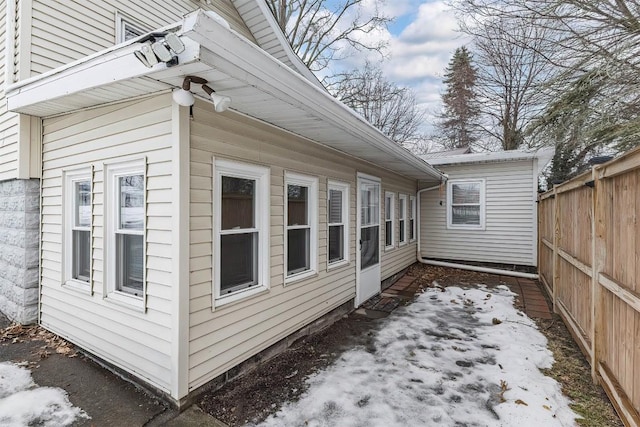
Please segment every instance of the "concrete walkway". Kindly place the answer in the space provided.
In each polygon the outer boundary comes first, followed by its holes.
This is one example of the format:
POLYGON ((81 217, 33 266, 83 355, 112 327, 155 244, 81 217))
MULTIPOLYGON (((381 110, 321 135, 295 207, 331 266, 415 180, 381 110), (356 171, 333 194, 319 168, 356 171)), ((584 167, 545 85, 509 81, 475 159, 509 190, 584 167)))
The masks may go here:
MULTIPOLYGON (((28 363, 26 367, 32 372, 33 379, 38 386, 60 387, 66 391, 72 404, 84 410, 92 418, 88 420, 78 420, 73 426, 156 426, 197 427, 203 426, 223 427, 223 424, 194 406, 181 413, 127 381, 107 370, 82 354, 73 352, 62 354, 56 352, 56 341, 51 340, 52 336, 41 329, 30 328, 23 329, 22 334, 11 334, 11 338, 0 341, 0 362, 28 363)), ((11 323, 0 313, 0 338, 11 323)))

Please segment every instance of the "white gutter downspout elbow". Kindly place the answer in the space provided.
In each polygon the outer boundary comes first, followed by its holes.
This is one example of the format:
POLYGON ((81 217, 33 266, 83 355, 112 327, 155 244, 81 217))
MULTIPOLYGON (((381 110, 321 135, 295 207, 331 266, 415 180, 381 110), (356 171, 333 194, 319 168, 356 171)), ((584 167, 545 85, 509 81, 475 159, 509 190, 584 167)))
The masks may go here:
POLYGON ((417 192, 417 215, 418 219, 417 228, 417 260, 422 264, 446 267, 492 274, 524 278, 538 280, 539 278, 538 274, 525 273, 513 271, 477 266, 440 261, 422 258, 421 253, 421 214, 420 210, 421 202, 421 193, 439 188, 449 177, 445 174, 445 180, 439 185, 423 189, 417 192))

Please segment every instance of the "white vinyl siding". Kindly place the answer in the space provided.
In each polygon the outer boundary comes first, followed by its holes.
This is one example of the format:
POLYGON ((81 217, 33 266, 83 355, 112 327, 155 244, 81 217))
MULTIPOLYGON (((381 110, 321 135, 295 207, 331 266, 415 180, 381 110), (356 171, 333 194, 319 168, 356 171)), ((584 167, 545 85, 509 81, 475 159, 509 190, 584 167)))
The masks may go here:
POLYGON ((7 112, 7 101, 5 95, 5 89, 7 85, 13 83, 13 76, 8 76, 7 64, 11 59, 7 60, 6 55, 7 43, 5 43, 5 39, 8 29, 6 25, 7 2, 3 0, 0 10, 0 34, 2 37, 0 40, 0 181, 8 179, 17 178, 18 160, 18 117, 16 113, 7 112))
POLYGON ((421 257, 506 264, 535 265, 535 218, 537 182, 533 183, 533 160, 457 165, 442 165, 437 167, 449 175, 451 180, 474 180, 483 179, 485 183, 485 229, 447 229, 447 194, 436 189, 422 193, 420 210, 421 257))
POLYGON ((172 251, 172 183, 171 116, 171 96, 167 94, 75 113, 43 120, 43 153, 41 259, 41 323, 47 328, 115 365, 167 392, 171 383, 172 251), (105 217, 106 187, 105 162, 111 164, 140 159, 146 157, 146 200, 145 211, 146 231, 145 265, 146 283, 146 312, 106 301, 105 227, 110 219, 105 217), (79 167, 92 167, 92 262, 93 294, 77 292, 61 285, 63 266, 62 228, 63 170, 79 167))
POLYGON ((165 1, 160 2, 147 0, 133 1, 115 0, 107 2, 91 2, 76 0, 61 1, 33 0, 33 31, 31 43, 31 74, 36 75, 109 47, 116 43, 116 12, 132 18, 143 29, 156 29, 179 21, 188 13, 198 8, 211 9, 227 20, 232 28, 252 40, 252 36, 232 4, 230 0, 218 0, 211 2, 196 2, 187 0, 165 1))
MULTIPOLYGON (((349 185, 348 230, 348 245, 345 249, 349 260, 355 260, 356 173, 362 172, 379 176, 395 190, 415 193, 416 183, 315 144, 273 127, 234 113, 216 114, 209 105, 196 100, 191 123, 190 272, 189 390, 195 389, 344 303, 355 298, 355 261, 328 269, 322 268, 309 278, 284 285, 285 269, 284 241, 285 237, 285 171, 302 173, 318 178, 318 228, 317 261, 320 267, 328 264, 327 180, 335 180, 349 185), (212 307, 213 213, 212 165, 215 157, 270 167, 270 286, 269 290, 221 307, 212 307)), ((407 245, 407 251, 393 251, 398 257, 382 257, 383 279, 415 262, 415 245, 407 245)))

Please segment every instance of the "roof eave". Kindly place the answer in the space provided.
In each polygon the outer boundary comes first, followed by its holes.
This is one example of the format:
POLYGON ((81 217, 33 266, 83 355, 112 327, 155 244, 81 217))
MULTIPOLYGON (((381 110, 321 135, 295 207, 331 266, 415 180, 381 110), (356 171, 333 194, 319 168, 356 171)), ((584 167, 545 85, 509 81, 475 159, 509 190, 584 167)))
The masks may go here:
POLYGON ((358 114, 325 91, 316 86, 299 74, 287 67, 283 67, 280 62, 233 31, 221 31, 221 25, 202 11, 196 11, 186 16, 182 29, 185 36, 199 43, 214 55, 210 57, 204 52, 201 60, 230 75, 244 73, 244 77, 248 83, 282 99, 288 99, 292 105, 298 105, 303 109, 310 110, 337 125, 347 133, 366 141, 374 147, 398 158, 420 171, 438 180, 442 179, 442 173, 426 162, 392 141, 358 114), (214 27, 218 31, 210 31, 214 27))

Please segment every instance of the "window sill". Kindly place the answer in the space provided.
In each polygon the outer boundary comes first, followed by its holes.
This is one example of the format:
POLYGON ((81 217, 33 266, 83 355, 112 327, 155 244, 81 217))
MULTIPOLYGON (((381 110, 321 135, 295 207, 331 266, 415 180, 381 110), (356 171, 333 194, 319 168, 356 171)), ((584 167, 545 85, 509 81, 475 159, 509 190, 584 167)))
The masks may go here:
POLYGON ((407 245, 409 243, 405 242, 402 242, 398 244, 398 247, 403 247, 407 245))
POLYGON ((318 275, 318 274, 315 270, 311 270, 309 271, 302 272, 291 276, 285 276, 284 285, 287 286, 287 285, 302 281, 306 279, 314 277, 318 275))
POLYGON ((220 307, 236 302, 244 300, 250 297, 256 296, 265 293, 269 291, 269 288, 266 286, 258 286, 249 288, 227 295, 218 297, 214 299, 213 304, 214 309, 220 307))
POLYGON ((350 262, 347 260, 340 260, 342 261, 338 261, 328 264, 327 267, 327 271, 330 271, 335 270, 340 268, 345 267, 350 265, 350 262))
POLYGON ((92 295, 90 283, 74 279, 70 279, 63 283, 62 286, 67 289, 87 295, 92 295))
POLYGON ((396 249, 396 246, 394 245, 392 246, 385 246, 384 249, 385 252, 390 252, 396 249))
POLYGON ((483 231, 487 228, 483 225, 475 225, 471 226, 459 225, 453 225, 449 224, 448 226, 447 224, 447 229, 458 230, 468 230, 483 231))
POLYGON ((108 302, 144 313, 146 311, 143 297, 139 297, 133 296, 122 292, 114 291, 110 291, 105 298, 108 302))

